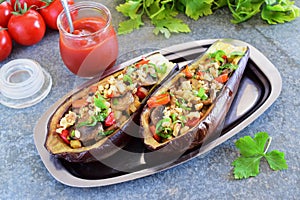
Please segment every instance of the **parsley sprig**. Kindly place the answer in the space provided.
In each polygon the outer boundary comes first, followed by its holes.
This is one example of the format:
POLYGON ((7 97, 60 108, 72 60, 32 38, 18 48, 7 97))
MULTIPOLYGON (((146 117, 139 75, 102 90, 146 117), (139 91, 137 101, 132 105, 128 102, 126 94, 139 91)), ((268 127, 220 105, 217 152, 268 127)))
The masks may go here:
POLYGON ((259 167, 261 159, 264 158, 266 159, 269 165, 272 170, 280 170, 287 169, 288 166, 284 157, 284 153, 277 150, 275 150, 268 152, 269 147, 272 139, 266 132, 258 132, 253 138, 249 136, 243 137, 236 141, 235 145, 239 150, 241 155, 233 161, 232 165, 234 166, 234 171, 233 171, 235 179, 241 179, 256 176, 259 174, 259 167))
POLYGON ((128 0, 116 6, 116 10, 129 18, 119 23, 118 33, 121 34, 131 33, 134 29, 138 29, 145 24, 143 21, 145 15, 155 27, 153 31, 156 35, 160 33, 164 35, 166 38, 170 38, 171 33, 187 33, 191 31, 187 24, 177 17, 180 12, 194 20, 197 20, 201 17, 211 15, 215 10, 225 6, 227 6, 232 14, 233 19, 230 21, 233 23, 240 23, 249 19, 261 11, 261 18, 270 24, 285 23, 293 20, 299 16, 299 8, 294 5, 294 1, 288 0, 209 0, 128 0))

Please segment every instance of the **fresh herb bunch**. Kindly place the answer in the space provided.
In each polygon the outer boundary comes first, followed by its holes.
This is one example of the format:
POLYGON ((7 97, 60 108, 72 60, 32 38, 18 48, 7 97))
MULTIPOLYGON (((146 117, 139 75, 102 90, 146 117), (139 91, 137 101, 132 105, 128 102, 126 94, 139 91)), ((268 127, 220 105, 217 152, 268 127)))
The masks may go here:
POLYGON ((291 21, 298 17, 299 17, 299 8, 295 6, 293 1, 287 0, 126 0, 126 2, 118 5, 115 9, 130 19, 120 22, 118 30, 118 34, 126 34, 131 32, 135 29, 138 29, 144 25, 143 20, 143 16, 148 17, 154 26, 154 34, 163 34, 166 38, 170 37, 171 33, 187 33, 191 31, 187 24, 177 17, 180 12, 197 21, 201 17, 211 15, 216 9, 227 6, 231 12, 233 17, 231 21, 233 23, 240 23, 246 21, 261 11, 261 18, 271 24, 283 23, 291 21))
POLYGON ((272 139, 266 132, 259 132, 255 134, 254 138, 247 136, 243 137, 236 141, 235 145, 239 150, 241 155, 233 161, 232 165, 234 166, 234 178, 237 179, 249 178, 249 177, 258 175, 259 171, 260 159, 265 158, 269 165, 272 170, 280 170, 287 169, 288 166, 284 157, 284 153, 277 150, 275 150, 268 152, 269 147, 272 139))

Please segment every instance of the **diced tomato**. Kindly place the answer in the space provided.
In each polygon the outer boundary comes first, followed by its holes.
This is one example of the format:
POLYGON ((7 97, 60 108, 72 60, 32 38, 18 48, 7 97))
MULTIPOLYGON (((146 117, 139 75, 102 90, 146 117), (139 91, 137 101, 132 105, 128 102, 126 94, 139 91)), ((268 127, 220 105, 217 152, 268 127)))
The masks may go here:
POLYGON ((70 144, 70 141, 68 140, 69 136, 69 131, 65 129, 66 130, 63 130, 61 134, 59 134, 62 139, 66 144, 70 144))
POLYGON ((147 102, 148 107, 151 108, 156 107, 162 105, 168 104, 170 101, 170 97, 169 93, 163 93, 165 94, 161 94, 156 96, 152 96, 147 102))
POLYGON ((206 72, 198 71, 196 74, 196 79, 199 80, 200 80, 204 77, 205 73, 206 72))
POLYGON ((198 70, 197 75, 202 76, 204 75, 204 72, 200 71, 199 72, 198 70))
POLYGON ((154 139, 158 142, 160 142, 161 138, 160 136, 156 134, 156 129, 154 125, 151 125, 150 128, 150 130, 152 134, 154 139))
POLYGON ((193 118, 189 120, 188 120, 185 125, 189 127, 193 127, 199 122, 200 118, 193 118))
POLYGON ((116 123, 115 116, 114 118, 114 114, 112 111, 106 118, 104 122, 104 125, 107 127, 111 126, 116 123))
POLYGON ((110 94, 106 94, 106 97, 109 98, 113 98, 114 96, 112 91, 110 94))
POLYGON ((87 103, 86 99, 76 99, 78 100, 74 100, 72 103, 72 107, 75 108, 80 108, 88 105, 88 101, 87 103))
POLYGON ((148 90, 146 88, 142 87, 138 87, 136 94, 139 98, 141 100, 145 98, 148 94, 148 90))
POLYGON ((228 74, 221 74, 221 75, 215 78, 215 80, 221 83, 225 83, 228 79, 228 74))
POLYGON ((193 76, 193 75, 188 68, 188 66, 186 66, 184 70, 183 70, 186 78, 192 78, 193 76))
POLYGON ((150 60, 146 60, 144 57, 142 60, 135 64, 135 67, 139 68, 141 66, 145 64, 148 64, 150 60))

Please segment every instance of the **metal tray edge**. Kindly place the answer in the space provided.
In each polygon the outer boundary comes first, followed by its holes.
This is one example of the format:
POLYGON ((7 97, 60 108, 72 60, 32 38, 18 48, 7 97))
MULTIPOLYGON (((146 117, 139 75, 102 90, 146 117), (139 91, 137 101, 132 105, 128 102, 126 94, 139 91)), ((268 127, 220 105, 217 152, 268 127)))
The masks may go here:
MULTIPOLYGON (((273 64, 257 49, 244 41, 234 40, 240 43, 249 46, 250 50, 250 59, 252 59, 266 76, 270 82, 272 88, 271 93, 261 107, 260 107, 241 123, 222 136, 206 145, 201 149, 197 155, 180 163, 171 165, 158 166, 154 169, 147 169, 116 177, 98 180, 87 180, 78 178, 72 175, 64 169, 60 169, 54 164, 51 156, 43 146, 46 135, 40 133, 45 133, 47 125, 47 122, 57 106, 60 104, 60 100, 58 101, 49 108, 39 120, 34 130, 34 143, 43 162, 49 173, 58 181, 66 185, 74 187, 94 187, 110 185, 132 180, 154 174, 155 173, 166 170, 188 161, 196 157, 209 151, 232 137, 251 123, 267 110, 275 101, 280 95, 282 87, 282 80, 279 72, 273 64)), ((161 49, 160 52, 182 49, 182 46, 187 47, 195 47, 201 45, 209 45, 219 39, 209 39, 205 40, 199 40, 180 44, 161 49)), ((75 92, 73 90, 65 95, 62 99, 67 96, 75 92)), ((133 59, 125 63, 130 63, 133 59)))

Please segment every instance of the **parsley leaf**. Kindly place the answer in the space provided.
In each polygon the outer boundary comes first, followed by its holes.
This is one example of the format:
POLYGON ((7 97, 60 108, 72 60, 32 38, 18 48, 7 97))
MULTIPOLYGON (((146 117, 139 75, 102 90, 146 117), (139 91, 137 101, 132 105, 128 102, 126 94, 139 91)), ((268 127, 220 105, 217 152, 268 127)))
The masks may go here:
POLYGON ((120 5, 116 7, 116 10, 120 12, 125 16, 127 16, 131 18, 132 19, 137 18, 135 17, 139 14, 137 14, 139 10, 142 5, 143 0, 142 2, 142 0, 135 1, 137 0, 131 0, 127 1, 125 2, 127 3, 121 4, 120 5))
POLYGON ((140 26, 144 25, 142 21, 141 20, 141 15, 140 15, 138 16, 136 17, 138 18, 130 19, 129 19, 125 21, 120 22, 118 30, 119 35, 120 34, 126 34, 131 32, 135 29, 139 29, 140 26))
POLYGON ((172 32, 174 33, 187 32, 185 33, 190 32, 190 30, 187 25, 182 22, 182 20, 173 18, 169 19, 161 20, 153 20, 153 23, 156 27, 153 32, 154 32, 154 34, 158 35, 158 33, 162 33, 166 38, 169 38, 172 32))
POLYGON ((143 0, 133 1, 135 0, 130 0, 125 3, 118 6, 116 8, 117 11, 122 13, 125 17, 126 16, 130 18, 126 20, 119 23, 118 32, 120 34, 126 34, 131 32, 135 29, 139 29, 140 26, 144 25, 143 21, 142 23, 142 18, 143 12, 139 13, 139 11, 143 4, 143 0))
POLYGON ((284 158, 284 153, 277 150, 273 150, 273 151, 266 153, 265 158, 266 158, 268 163, 269 163, 271 169, 276 170, 287 169, 288 167, 286 163, 286 160, 284 158))
POLYGON ((232 164, 234 167, 234 178, 237 179, 248 178, 252 176, 255 176, 259 174, 259 168, 260 160, 264 157, 267 161, 269 165, 272 170, 282 170, 288 168, 286 161, 284 157, 284 153, 277 150, 274 150, 270 152, 267 152, 271 142, 271 137, 265 132, 258 132, 254 137, 246 136, 236 141, 235 145, 239 149, 241 156, 234 160, 232 164))
POLYGON ((235 179, 247 178, 251 176, 255 176, 259 174, 259 166, 262 156, 256 156, 254 157, 240 157, 236 159, 233 163, 233 164, 235 167, 234 171, 234 175, 235 179))
POLYGON ((159 35, 157 34, 161 33, 167 38, 169 38, 172 32, 173 33, 179 33, 181 32, 186 33, 190 32, 190 30, 187 24, 186 24, 180 19, 174 17, 177 15, 177 12, 175 11, 170 7, 166 7, 168 6, 164 7, 163 6, 163 10, 159 10, 159 14, 156 13, 156 15, 152 15, 151 21, 152 23, 155 27, 154 31, 153 31, 155 35, 159 35))
POLYGON ((225 6, 227 6, 231 12, 233 18, 230 22, 235 23, 240 23, 245 21, 257 14, 260 13, 263 20, 270 24, 274 24, 288 22, 293 20, 299 16, 299 8, 294 5, 294 1, 290 0, 125 0, 125 3, 122 3, 116 6, 116 10, 124 15, 127 19, 119 23, 118 34, 127 34, 144 25, 143 19, 148 18, 154 26, 154 34, 163 34, 166 38, 170 37, 172 33, 187 33, 191 31, 188 25, 182 20, 177 17, 180 12, 192 19, 197 20, 201 17, 211 15, 215 10, 225 6))
POLYGON ((266 20, 269 24, 274 24, 287 22, 291 21, 296 18, 299 17, 299 8, 293 5, 295 3, 287 0, 265 0, 266 4, 266 6, 264 6, 261 15, 262 19, 266 20))
POLYGON ((214 0, 201 0, 203 1, 195 0, 180 0, 183 6, 184 4, 186 8, 185 10, 185 14, 195 20, 198 20, 200 16, 201 17, 206 16, 212 14, 212 10, 211 8, 213 4, 214 0))

